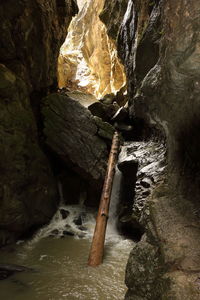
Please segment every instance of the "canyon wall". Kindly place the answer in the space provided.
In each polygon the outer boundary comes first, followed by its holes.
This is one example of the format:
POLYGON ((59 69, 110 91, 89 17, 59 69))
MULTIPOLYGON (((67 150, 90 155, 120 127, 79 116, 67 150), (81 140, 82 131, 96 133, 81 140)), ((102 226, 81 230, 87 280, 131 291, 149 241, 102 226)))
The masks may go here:
POLYGON ((60 47, 67 33, 67 29, 72 17, 78 10, 75 1, 71 0, 66 1, 50 0, 36 0, 24 1, 2 0, 0 6, 0 104, 1 108, 0 119, 0 166, 1 174, 0 197, 0 246, 12 242, 17 237, 31 228, 36 227, 49 221, 56 209, 58 198, 56 183, 51 170, 49 163, 40 146, 38 132, 40 99, 57 86, 57 59, 60 47))
POLYGON ((116 46, 113 40, 108 37, 105 25, 101 21, 99 17, 104 5, 104 0, 90 0, 86 1, 79 1, 80 11, 78 15, 73 20, 70 26, 68 35, 61 49, 58 64, 58 71, 59 87, 61 88, 66 87, 72 90, 79 90, 94 94, 95 96, 99 98, 107 94, 115 93, 122 88, 126 84, 126 80, 123 66, 120 62, 117 53, 116 46))
POLYGON ((112 26, 111 7, 118 7, 121 2, 128 4, 121 26, 116 36, 119 54, 125 66, 127 77, 129 104, 129 112, 134 124, 140 124, 145 139, 159 139, 164 137, 167 148, 167 160, 168 166, 165 180, 157 185, 151 195, 147 198, 146 203, 140 217, 140 224, 145 227, 146 234, 131 252, 126 271, 126 282, 128 289, 126 300, 156 299, 199 299, 200 295, 200 260, 199 256, 200 242, 200 226, 199 222, 200 210, 199 196, 200 190, 199 138, 200 120, 200 84, 199 80, 200 60, 200 22, 199 3, 195 0, 142 1, 138 0, 120 1, 114 0, 105 5, 104 13, 110 21, 107 25, 109 33, 112 26))
MULTIPOLYGON (((92 19, 87 13, 83 1, 78 1, 81 8, 80 18, 85 18, 85 23, 79 24, 75 18, 71 26, 76 28, 73 38, 74 44, 80 46, 82 55, 92 71, 89 75, 87 67, 80 75, 96 77, 97 88, 92 84, 89 90, 97 95, 103 95, 119 88, 125 84, 123 68, 117 57, 116 46, 126 71, 129 105, 129 114, 135 128, 141 130, 143 138, 148 141, 163 139, 167 149, 167 171, 164 180, 155 185, 153 192, 146 199, 139 217, 140 226, 146 231, 142 239, 131 252, 126 270, 127 300, 155 300, 159 299, 188 300, 198 300, 200 296, 200 260, 199 256, 200 242, 200 226, 199 222, 200 208, 199 200, 200 186, 199 134, 200 126, 200 83, 199 79, 200 61, 200 17, 198 1, 174 0, 112 0, 104 2, 100 1, 88 1, 87 6, 97 11, 92 19), (89 30, 86 26, 93 24, 101 11, 100 19, 105 22, 110 39, 101 36, 103 25, 98 23, 89 30), (91 33, 95 38, 95 42, 90 39, 91 33), (98 67, 99 72, 97 77, 95 71, 98 67), (101 55, 98 61, 97 51, 101 55)), ((60 47, 66 36, 66 31, 72 17, 78 10, 74 1, 50 0, 38 0, 24 1, 2 0, 0 14, 0 94, 1 98, 0 129, 1 138, 0 157, 1 182, 0 191, 0 246, 12 242, 20 235, 49 221, 55 211, 58 199, 56 183, 50 164, 42 149, 44 144, 43 125, 48 146, 62 157, 62 162, 72 164, 73 170, 84 174, 84 178, 92 179, 89 174, 96 164, 93 155, 102 161, 99 172, 93 174, 94 181, 102 178, 105 171, 106 144, 97 137, 98 129, 92 116, 66 95, 56 93, 45 98, 42 117, 40 113, 41 99, 56 89, 57 60, 60 47), (90 142, 97 141, 98 148, 91 152, 91 168, 72 157, 69 163, 71 141, 67 138, 73 138, 73 129, 69 122, 77 123, 75 119, 65 115, 64 107, 69 114, 75 106, 84 125, 91 128, 92 135, 83 132, 83 136, 90 142), (56 138, 62 132, 61 139, 56 138)), ((61 58, 60 63, 74 68, 74 63, 80 62, 76 52, 72 57, 61 58)), ((81 153, 84 158, 88 148, 78 129, 76 133, 84 148, 81 153)), ((74 146, 78 154, 79 149, 74 146)))

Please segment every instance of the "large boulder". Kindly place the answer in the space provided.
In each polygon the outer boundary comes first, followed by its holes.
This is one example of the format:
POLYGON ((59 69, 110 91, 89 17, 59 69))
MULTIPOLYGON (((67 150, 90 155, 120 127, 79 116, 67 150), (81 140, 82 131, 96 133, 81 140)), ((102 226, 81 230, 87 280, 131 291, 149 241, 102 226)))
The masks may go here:
POLYGON ((48 96, 44 99, 43 116, 44 114, 44 133, 46 137, 46 144, 69 166, 75 171, 79 173, 84 179, 98 185, 102 183, 105 173, 106 165, 107 149, 106 145, 97 135, 98 129, 91 113, 83 106, 79 102, 64 95, 55 93, 48 96))

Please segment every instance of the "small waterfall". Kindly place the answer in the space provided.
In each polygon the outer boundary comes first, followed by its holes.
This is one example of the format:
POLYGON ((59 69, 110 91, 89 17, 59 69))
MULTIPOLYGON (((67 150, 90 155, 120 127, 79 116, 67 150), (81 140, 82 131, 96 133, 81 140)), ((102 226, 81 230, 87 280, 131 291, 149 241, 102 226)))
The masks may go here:
POLYGON ((116 165, 115 172, 112 190, 111 194, 111 198, 109 212, 109 216, 107 229, 106 234, 106 239, 112 240, 114 237, 118 239, 119 239, 119 236, 117 230, 117 211, 120 200, 121 188, 122 173, 119 170, 117 166, 116 165))
POLYGON ((58 238, 63 238, 66 236, 72 236, 77 239, 84 238, 90 238, 93 233, 93 229, 95 225, 95 216, 94 211, 85 207, 81 205, 67 205, 61 204, 56 213, 49 224, 40 229, 29 243, 26 245, 31 246, 38 242, 40 239, 49 237, 58 238))
POLYGON ((112 191, 109 217, 106 235, 104 254, 104 263, 97 268, 88 268, 87 262, 95 225, 96 221, 97 207, 95 210, 84 206, 83 200, 86 196, 81 194, 79 204, 75 205, 68 205, 64 204, 62 188, 62 184, 58 182, 61 203, 56 213, 49 224, 40 229, 30 241, 18 244, 16 253, 6 254, 5 261, 30 267, 37 272, 23 273, 6 284, 1 286, 1 291, 2 299, 33 299, 34 295, 38 299, 53 299, 57 300, 66 299, 89 299, 87 300, 97 299, 102 300, 107 299, 114 300, 123 299, 126 289, 124 282, 124 277, 125 267, 129 253, 134 244, 132 240, 126 239, 117 232, 116 225, 117 216, 120 200, 122 173, 116 168, 112 191))
MULTIPOLYGON (((75 205, 68 205, 64 204, 64 200, 61 181, 58 181, 58 187, 60 198, 60 206, 49 224, 40 229, 31 240, 26 245, 27 247, 31 247, 35 244, 41 239, 49 237, 56 238, 63 238, 67 236, 72 236, 76 239, 91 239, 93 235, 96 220, 95 219, 97 212, 94 208, 89 208, 84 206, 85 194, 81 195, 80 198, 79 204, 75 205)), ((122 175, 117 166, 114 178, 110 204, 109 217, 106 235, 106 243, 116 243, 123 238, 118 234, 116 226, 117 220, 117 210, 119 203, 120 199, 120 195, 122 175)))

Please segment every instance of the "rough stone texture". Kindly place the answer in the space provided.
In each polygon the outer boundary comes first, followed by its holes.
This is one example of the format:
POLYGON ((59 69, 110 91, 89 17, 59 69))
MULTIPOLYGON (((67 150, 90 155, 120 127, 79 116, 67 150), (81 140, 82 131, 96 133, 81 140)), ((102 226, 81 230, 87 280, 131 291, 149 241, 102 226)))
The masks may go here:
POLYGON ((44 133, 46 137, 46 142, 49 147, 73 169, 83 176, 82 177, 91 183, 98 185, 102 183, 105 173, 106 165, 107 149, 106 145, 97 135, 98 129, 90 112, 78 102, 66 96, 54 93, 44 99, 44 106, 43 110, 44 120, 44 133))
POLYGON ((114 116, 117 111, 119 107, 119 106, 112 104, 105 104, 99 101, 100 102, 96 102, 90 105, 88 108, 93 115, 98 117, 107 122, 111 121, 111 118, 114 116))
POLYGON ((151 300, 166 299, 170 298, 161 298, 166 288, 168 283, 167 279, 163 279, 162 276, 165 270, 164 266, 160 252, 159 247, 153 246, 146 241, 146 237, 144 235, 142 241, 135 246, 132 251, 129 258, 126 270, 126 284, 129 288, 126 295, 126 300, 140 300, 147 299, 151 300))
MULTIPOLYGON (((200 30, 200 4, 194 0, 188 2, 183 0, 171 1, 148 1, 130 0, 122 25, 119 40, 119 46, 120 54, 125 63, 128 80, 128 86, 131 118, 145 120, 146 126, 157 128, 167 137, 168 161, 168 169, 166 181, 167 188, 163 185, 154 192, 151 198, 143 220, 146 224, 146 228, 148 239, 148 244, 160 250, 161 259, 158 267, 165 271, 161 277, 161 295, 155 295, 156 286, 152 283, 148 284, 148 278, 156 276, 157 268, 155 264, 156 258, 152 260, 152 275, 147 275, 147 281, 130 281, 129 278, 137 278, 148 263, 147 257, 138 262, 134 258, 138 251, 132 252, 127 269, 127 282, 129 289, 126 299, 137 299, 200 299, 199 279, 200 275, 199 252, 200 247, 199 222, 200 205, 199 201, 200 187, 200 164, 199 153, 200 145, 199 141, 200 89, 199 75, 200 65, 200 48, 199 44, 200 30), (138 270, 133 266, 137 263, 138 270)), ((143 246, 148 249, 149 245, 143 246)), ((142 247, 142 243, 137 246, 142 247)))
POLYGON ((15 73, 28 84, 30 89, 35 91, 36 90, 46 89, 52 85, 55 84, 57 76, 57 60, 60 47, 66 36, 69 23, 73 14, 78 11, 74 0, 70 0, 66 1, 62 0, 33 0, 27 1, 21 0, 17 1, 11 0, 1 0, 0 19, 0 61, 15 73))
POLYGON ((41 94, 45 95, 52 85, 56 84, 56 68, 59 49, 66 35, 67 27, 77 8, 74 1, 36 0, 24 1, 2 0, 0 4, 0 60, 1 64, 0 71, 0 104, 1 108, 0 119, 0 165, 1 173, 0 196, 0 246, 10 242, 32 227, 36 227, 49 221, 55 211, 58 198, 55 182, 48 162, 38 144, 38 138, 36 122, 32 111, 31 104, 35 111, 40 101, 41 94))
POLYGON ((68 35, 61 49, 59 60, 58 72, 59 76, 59 87, 63 87, 67 86, 72 89, 76 89, 92 93, 99 98, 112 92, 116 92, 122 88, 126 83, 123 65, 119 61, 115 43, 108 37, 105 25, 99 20, 99 15, 103 8, 105 0, 87 0, 84 5, 80 2, 80 13, 75 17, 70 25, 68 35))
POLYGON ((114 40, 116 40, 118 35, 120 26, 122 22, 127 6, 128 1, 126 0, 115 0, 113 1, 105 1, 104 7, 103 10, 100 15, 100 19, 103 21, 106 26, 108 35, 114 40))
POLYGON ((105 122, 100 118, 96 116, 93 117, 95 118, 93 118, 98 128, 97 134, 104 139, 109 140, 111 143, 113 136, 113 135, 115 131, 114 127, 109 123, 107 122, 105 122))
POLYGON ((124 173, 126 173, 126 167, 128 172, 125 174, 125 185, 127 185, 130 180, 129 187, 127 189, 124 201, 124 207, 121 208, 122 212, 122 219, 129 217, 130 222, 136 225, 136 227, 140 226, 144 226, 142 220, 143 210, 147 200, 149 196, 152 192, 156 185, 160 182, 165 178, 166 168, 166 162, 165 155, 166 151, 163 141, 156 142, 154 141, 147 141, 145 142, 127 142, 121 147, 121 151, 119 157, 118 166, 120 170, 124 173))
POLYGON ((162 35, 162 31, 160 25, 161 5, 162 1, 154 1, 144 0, 146 1, 136 0, 138 1, 129 0, 127 10, 124 17, 120 31, 118 39, 118 47, 119 55, 124 63, 126 71, 127 77, 127 84, 129 95, 132 97, 136 91, 137 87, 141 81, 152 67, 157 63, 159 56, 159 41, 162 35))
POLYGON ((166 300, 171 299, 193 299, 198 300, 200 296, 199 278, 200 274, 200 259, 199 255, 200 241, 200 224, 195 215, 195 206, 189 201, 177 195, 172 194, 168 187, 162 183, 154 192, 146 208, 146 214, 145 218, 147 227, 147 239, 140 242, 131 252, 126 271, 126 283, 129 289, 125 299, 137 299, 137 296, 142 298, 151 300, 162 299, 166 300))
POLYGON ((57 195, 54 180, 46 158, 39 147, 37 137, 37 130, 32 110, 30 106, 28 94, 25 83, 18 77, 7 69, 4 65, 0 65, 0 137, 0 165, 1 175, 0 198, 0 245, 12 242, 13 238, 25 231, 33 225, 38 226, 49 221, 56 208, 57 195))
POLYGON ((200 295, 199 277, 200 275, 200 258, 199 254, 200 244, 200 223, 196 215, 196 206, 189 200, 178 194, 176 194, 166 185, 163 184, 155 190, 149 203, 149 219, 149 233, 157 238, 157 245, 159 245, 164 264, 167 268, 164 278, 168 279, 169 283, 169 289, 162 295, 163 299, 199 299, 200 295))

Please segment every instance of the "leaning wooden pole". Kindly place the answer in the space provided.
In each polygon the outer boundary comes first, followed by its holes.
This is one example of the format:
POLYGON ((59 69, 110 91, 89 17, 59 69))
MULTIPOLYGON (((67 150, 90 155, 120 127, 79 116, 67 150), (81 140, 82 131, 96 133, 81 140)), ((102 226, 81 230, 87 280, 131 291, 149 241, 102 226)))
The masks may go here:
POLYGON ((104 245, 106 229, 109 210, 110 198, 112 189, 112 185, 115 171, 115 167, 117 160, 119 149, 120 141, 118 132, 115 132, 113 136, 112 144, 108 162, 108 165, 105 179, 102 192, 96 223, 96 225, 94 233, 91 247, 88 261, 88 265, 94 267, 99 265, 102 263, 104 250, 104 245))

